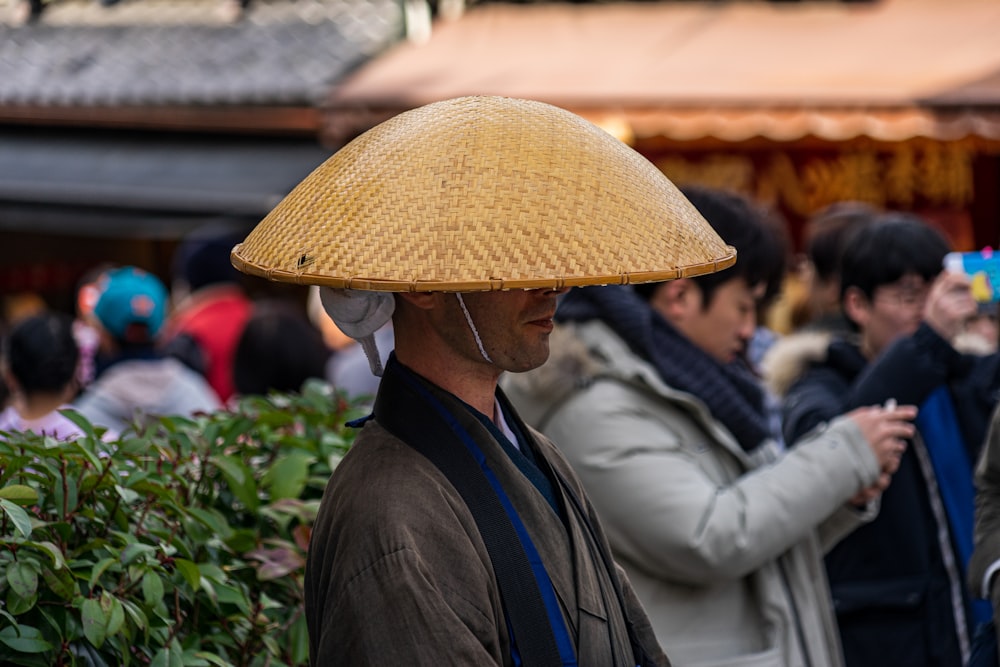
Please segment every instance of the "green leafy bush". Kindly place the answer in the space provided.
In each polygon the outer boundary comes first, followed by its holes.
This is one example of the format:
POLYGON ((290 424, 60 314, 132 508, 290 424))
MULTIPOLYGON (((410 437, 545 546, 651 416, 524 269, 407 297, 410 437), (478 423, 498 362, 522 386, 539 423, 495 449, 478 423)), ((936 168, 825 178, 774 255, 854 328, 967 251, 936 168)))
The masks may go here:
POLYGON ((0 434, 0 663, 44 667, 56 665, 117 666, 307 665, 307 637, 303 608, 303 570, 311 526, 326 481, 354 435, 343 423, 359 412, 323 383, 310 383, 299 394, 244 398, 235 409, 189 419, 170 416, 114 441, 105 441, 82 416, 67 413, 88 435, 70 443, 23 433, 0 434))

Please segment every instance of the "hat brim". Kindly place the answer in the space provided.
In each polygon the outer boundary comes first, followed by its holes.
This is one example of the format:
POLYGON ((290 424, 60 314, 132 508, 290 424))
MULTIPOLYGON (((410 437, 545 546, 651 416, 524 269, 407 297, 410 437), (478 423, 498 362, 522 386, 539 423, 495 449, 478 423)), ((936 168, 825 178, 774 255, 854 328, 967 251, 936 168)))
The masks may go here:
POLYGON ((240 244, 234 248, 231 258, 233 265, 242 272, 278 282, 372 291, 405 292, 427 292, 431 291, 458 292, 491 291, 517 289, 557 289, 593 285, 632 284, 666 281, 712 273, 732 266, 736 261, 736 251, 730 245, 731 252, 717 261, 664 271, 562 277, 558 276, 532 279, 510 280, 472 280, 464 282, 452 280, 422 280, 408 281, 359 278, 341 278, 304 272, 281 271, 251 264, 240 257, 240 244))
POLYGON ((567 111, 540 102, 494 97, 467 97, 432 104, 401 114, 371 129, 341 149, 301 182, 231 253, 231 261, 238 270, 274 281, 373 291, 470 291, 548 288, 663 281, 726 269, 736 261, 736 251, 726 244, 662 172, 635 151, 596 126, 567 111))

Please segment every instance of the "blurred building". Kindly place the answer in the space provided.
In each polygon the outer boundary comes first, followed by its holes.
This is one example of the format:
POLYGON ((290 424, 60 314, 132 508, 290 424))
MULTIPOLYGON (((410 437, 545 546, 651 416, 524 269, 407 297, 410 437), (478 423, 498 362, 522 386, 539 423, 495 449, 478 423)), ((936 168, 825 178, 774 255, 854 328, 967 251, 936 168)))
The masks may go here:
POLYGON ((863 4, 814 1, 785 3, 721 2, 560 3, 470 6, 460 19, 437 26, 425 44, 402 43, 360 69, 333 90, 323 124, 330 141, 338 141, 406 108, 466 94, 496 94, 539 99, 575 111, 631 144, 680 185, 694 182, 735 188, 779 207, 790 221, 793 240, 799 242, 802 219, 830 202, 849 198, 920 213, 938 224, 961 250, 1000 245, 1000 4, 994 0, 885 0, 863 4))
POLYGON ((394 0, 10 0, 0 0, 0 295, 34 291, 55 307, 71 310, 74 284, 88 268, 104 262, 136 264, 169 279, 170 260, 178 239, 191 230, 221 218, 251 228, 300 180, 334 151, 337 144, 324 143, 322 106, 330 87, 355 68, 404 37, 403 6, 394 0))

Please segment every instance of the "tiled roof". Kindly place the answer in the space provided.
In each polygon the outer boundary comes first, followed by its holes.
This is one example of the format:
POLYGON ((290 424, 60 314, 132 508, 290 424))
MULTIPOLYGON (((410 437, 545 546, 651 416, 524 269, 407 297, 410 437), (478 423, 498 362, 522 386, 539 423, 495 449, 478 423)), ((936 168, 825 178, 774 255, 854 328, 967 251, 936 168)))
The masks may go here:
POLYGON ((313 106, 322 101, 329 87, 352 69, 399 40, 403 34, 402 4, 397 0, 253 0, 241 20, 227 21, 223 0, 127 0, 105 7, 96 0, 50 0, 38 22, 21 26, 11 23, 16 0, 0 0, 0 106, 256 106, 313 106))

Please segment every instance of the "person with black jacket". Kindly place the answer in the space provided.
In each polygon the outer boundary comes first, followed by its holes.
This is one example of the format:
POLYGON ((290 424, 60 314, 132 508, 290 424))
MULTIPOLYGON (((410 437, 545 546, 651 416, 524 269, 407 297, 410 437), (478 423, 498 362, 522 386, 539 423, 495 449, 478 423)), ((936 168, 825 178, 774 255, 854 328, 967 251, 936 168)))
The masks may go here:
POLYGON ((813 337, 807 346, 800 340, 783 340, 764 363, 770 376, 784 383, 773 388, 783 395, 783 429, 787 443, 856 406, 882 402, 918 405, 917 434, 903 456, 890 488, 882 495, 880 515, 845 538, 825 558, 848 667, 893 665, 963 665, 969 656, 969 638, 979 612, 962 582, 971 547, 972 471, 1000 385, 1000 361, 996 355, 974 358, 961 354, 950 344, 976 309, 966 276, 942 271, 942 261, 949 248, 943 236, 916 216, 889 212, 859 232, 846 250, 841 269, 843 310, 856 332, 845 336, 813 337))

